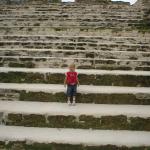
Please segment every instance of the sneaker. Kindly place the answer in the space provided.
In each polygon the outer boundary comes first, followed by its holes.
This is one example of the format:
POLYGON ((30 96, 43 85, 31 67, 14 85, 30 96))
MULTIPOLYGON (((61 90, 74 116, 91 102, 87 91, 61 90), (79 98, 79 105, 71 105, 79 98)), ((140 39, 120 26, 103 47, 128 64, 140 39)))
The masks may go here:
POLYGON ((72 104, 74 107, 76 104, 76 102, 74 100, 72 104))
POLYGON ((66 103, 70 106, 71 106, 71 102, 69 101, 66 103))

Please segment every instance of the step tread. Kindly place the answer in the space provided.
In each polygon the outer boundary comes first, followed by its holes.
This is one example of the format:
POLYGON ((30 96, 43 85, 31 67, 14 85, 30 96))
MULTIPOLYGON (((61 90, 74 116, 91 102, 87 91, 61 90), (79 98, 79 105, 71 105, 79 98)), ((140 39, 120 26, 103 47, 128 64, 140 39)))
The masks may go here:
MULTIPOLYGON (((102 94, 106 93, 107 94, 115 93, 120 94, 131 94, 146 93, 150 93, 150 88, 146 87, 130 87, 112 86, 102 86, 84 85, 80 85, 82 86, 78 87, 78 92, 80 93, 89 94, 87 93, 100 94, 100 93, 102 94)), ((20 84, 14 83, 0 83, 0 89, 5 89, 20 90, 24 90, 38 92, 44 92, 53 93, 66 92, 66 88, 62 85, 58 84, 26 84, 18 83, 20 84)))
MULTIPOLYGON (((66 52, 86 52, 84 53, 90 52, 101 53, 99 52, 108 53, 120 53, 131 54, 135 54, 135 53, 134 49, 133 51, 125 51, 125 49, 123 50, 99 50, 101 49, 97 50, 91 49, 86 50, 82 50, 78 49, 79 50, 60 49, 52 49, 48 48, 50 49, 43 48, 37 49, 39 48, 27 48, 29 49, 25 48, 10 48, 12 49, 8 48, 0 48, 0 51, 7 51, 5 52, 10 51, 27 51, 31 52, 29 51, 33 52, 31 51, 43 52, 47 51, 54 52, 59 52, 57 51, 66 52)), ((150 53, 148 50, 147 52, 138 50, 137 52, 136 50, 136 54, 150 54, 150 53)))
MULTIPOLYGON (((40 40, 36 41, 32 40, 22 41, 12 41, 14 40, 10 41, 11 40, 5 41, 6 40, 2 41, 1 39, 0 43, 45 43, 43 44, 51 43, 55 44, 58 43, 62 44, 60 43, 70 44, 71 43, 78 44, 83 43, 92 44, 94 43, 90 42, 76 42, 62 41, 58 42, 60 41, 57 42, 56 40, 56 42, 48 40, 40 40)), ((124 43, 123 44, 112 42, 99 42, 93 44, 105 45, 112 45, 127 46, 142 46, 140 45, 145 46, 150 46, 150 44, 145 44, 141 43, 143 44, 138 44, 124 43)))
POLYGON ((35 114, 46 115, 50 115, 55 116, 53 115, 58 115, 71 116, 69 115, 77 116, 84 115, 97 117, 106 116, 116 116, 123 115, 129 117, 139 117, 146 118, 150 117, 150 106, 138 105, 122 105, 102 104, 76 104, 76 106, 69 106, 65 103, 61 103, 37 102, 32 102, 24 101, 26 102, 16 101, 0 101, 0 112, 8 113, 21 114, 35 114))
POLYGON ((66 129, 46 128, 42 128, 26 127, 6 126, 0 126, 0 140, 3 141, 29 141, 41 143, 54 143, 71 144, 75 145, 78 144, 82 144, 92 146, 90 145, 96 146, 105 145, 109 145, 126 146, 130 147, 135 146, 150 146, 150 132, 138 131, 126 131, 106 130, 95 130, 75 129, 66 129))
POLYGON ((89 61, 87 60, 91 61, 89 60, 95 61, 93 60, 97 61, 95 60, 100 61, 107 61, 122 62, 150 62, 150 59, 149 58, 145 59, 139 59, 135 60, 129 59, 121 59, 115 58, 117 59, 112 58, 114 59, 106 58, 91 58, 77 57, 71 58, 73 57, 60 57, 46 56, 41 56, 43 57, 39 56, 0 56, 0 58, 5 58, 3 59, 7 58, 5 59, 9 58, 7 59, 11 58, 9 59, 13 58, 16 59, 20 58, 24 58, 39 59, 50 59, 65 60, 85 60, 89 61))
POLYGON ((40 34, 34 35, 29 35, 31 34, 27 35, 24 34, 23 36, 23 34, 19 35, 21 34, 16 34, 12 35, 0 35, 0 37, 51 37, 56 38, 54 37, 63 38, 81 38, 79 37, 84 38, 93 38, 91 39, 96 38, 101 38, 106 39, 104 38, 113 39, 125 39, 123 38, 128 39, 140 39, 138 40, 144 39, 145 41, 145 37, 141 37, 131 36, 105 36, 107 35, 103 36, 98 36, 84 35, 80 35, 82 36, 78 35, 73 36, 67 35, 57 35, 59 36, 53 35, 38 35, 40 34))
MULTIPOLYGON (((79 74, 94 75, 126 75, 143 76, 150 76, 150 71, 131 71, 115 70, 104 70, 88 69, 89 70, 83 69, 78 69, 76 70, 79 74)), ((0 67, 0 72, 17 72, 34 73, 49 73, 56 74, 54 73, 65 74, 68 70, 69 69, 59 68, 21 68, 5 67, 0 67)))

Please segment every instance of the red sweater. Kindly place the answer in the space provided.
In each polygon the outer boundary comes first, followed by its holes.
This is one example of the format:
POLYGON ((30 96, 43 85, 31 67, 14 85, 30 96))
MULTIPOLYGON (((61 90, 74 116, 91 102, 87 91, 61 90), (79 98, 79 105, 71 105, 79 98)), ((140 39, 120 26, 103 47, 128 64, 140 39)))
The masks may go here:
POLYGON ((66 74, 67 84, 70 85, 76 85, 77 84, 78 76, 77 78, 78 74, 77 72, 67 72, 66 74))

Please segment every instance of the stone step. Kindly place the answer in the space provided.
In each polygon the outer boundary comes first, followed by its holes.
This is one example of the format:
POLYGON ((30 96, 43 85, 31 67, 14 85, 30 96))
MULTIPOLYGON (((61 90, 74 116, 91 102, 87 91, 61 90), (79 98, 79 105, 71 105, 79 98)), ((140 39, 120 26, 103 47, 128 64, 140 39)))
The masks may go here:
POLYGON ((131 130, 146 131, 150 131, 150 106, 132 105, 117 105, 85 104, 76 104, 76 106, 69 106, 66 104, 59 103, 33 102, 0 101, 1 124, 10 125, 20 126, 33 127, 40 127, 63 128, 72 128, 95 129, 102 129, 106 130, 110 129, 117 130, 131 130))
POLYGON ((60 57, 77 58, 92 58, 99 59, 114 59, 131 60, 145 60, 145 61, 150 59, 150 52, 132 51, 125 51, 127 50, 118 51, 104 50, 68 50, 62 49, 64 50, 54 49, 16 49, 16 48, 8 50, 8 48, 3 48, 5 49, 0 49, 0 56, 7 56, 11 57, 12 56, 21 57, 25 56, 26 57, 37 57, 35 56, 42 57, 60 57))
POLYGON ((52 21, 50 20, 57 21, 63 21, 65 20, 70 21, 74 21, 78 22, 82 21, 93 22, 112 21, 112 22, 115 21, 119 21, 131 23, 137 23, 141 21, 142 21, 143 16, 142 18, 142 15, 139 19, 139 17, 132 17, 116 16, 104 15, 106 16, 99 14, 99 16, 93 16, 95 15, 90 16, 85 14, 83 17, 79 15, 80 16, 76 15, 69 16, 65 15, 30 15, 14 16, 14 17, 9 15, 9 17, 5 16, 7 15, 1 16, 0 15, 0 19, 1 23, 5 23, 6 20, 6 23, 9 23, 9 21, 13 22, 17 21, 18 22, 27 22, 31 20, 35 21, 39 21, 40 23, 40 19, 41 20, 45 22, 47 21, 47 23, 52 21))
POLYGON ((34 18, 30 18, 24 19, 26 18, 16 19, 10 19, 4 18, 6 19, 0 19, 1 25, 0 27, 8 26, 6 27, 17 26, 17 27, 24 26, 22 27, 27 26, 31 27, 42 26, 46 27, 53 26, 58 26, 62 27, 67 26, 88 26, 86 27, 90 26, 105 27, 111 27, 109 26, 115 27, 113 26, 120 27, 118 26, 125 27, 138 26, 142 25, 142 19, 123 19, 109 18, 91 19, 87 19, 81 18, 83 19, 74 18, 70 19, 60 18, 60 19, 56 17, 57 18, 46 18, 40 17, 42 18, 38 18, 32 19, 34 18))
POLYGON ((50 26, 52 27, 45 26, 41 27, 37 26, 12 26, 8 27, 2 26, 0 28, 0 35, 16 35, 16 33, 20 35, 20 34, 27 35, 35 35, 39 34, 50 35, 59 35, 57 36, 64 35, 97 35, 97 36, 101 35, 105 35, 105 36, 109 34, 110 36, 114 35, 115 36, 119 35, 132 36, 139 36, 139 34, 142 36, 148 36, 149 38, 149 32, 144 31, 140 29, 135 28, 131 29, 131 27, 123 27, 117 26, 113 27, 111 26, 107 27, 97 26, 98 27, 92 26, 62 26, 64 27, 56 26, 50 26))
MULTIPOLYGON (((110 85, 117 86, 128 86, 134 87, 132 86, 143 87, 150 87, 150 71, 122 71, 116 70, 112 71, 104 70, 86 70, 80 69, 76 71, 79 73, 78 77, 79 75, 80 84, 86 85, 90 84, 91 85, 107 85, 112 86, 110 85)), ((1 67, 0 70, 0 82, 7 83, 36 83, 55 84, 62 84, 64 80, 65 74, 68 70, 67 69, 41 68, 36 68, 32 69, 26 68, 9 68, 1 67)))
POLYGON ((101 12, 96 13, 98 14, 88 12, 84 13, 79 12, 81 13, 73 12, 68 14, 68 12, 48 12, 50 11, 44 12, 40 12, 42 11, 38 12, 39 11, 34 12, 27 12, 29 11, 25 12, 21 11, 22 12, 17 11, 19 12, 5 11, 0 11, 0 18, 3 19, 4 17, 8 19, 17 19, 26 18, 30 18, 32 17, 33 19, 39 17, 44 17, 49 18, 53 17, 70 18, 80 18, 80 17, 92 19, 93 18, 105 18, 103 17, 110 18, 114 18, 121 19, 125 18, 130 19, 142 19, 143 17, 143 16, 141 13, 140 15, 135 13, 131 16, 130 17, 127 13, 117 14, 119 13, 109 12, 105 13, 101 12))
POLYGON ((0 16, 4 16, 5 15, 9 17, 12 16, 30 15, 69 15, 67 16, 74 15, 83 15, 85 12, 85 15, 93 16, 97 16, 97 14, 104 16, 111 16, 128 17, 132 17, 127 13, 129 13, 134 17, 140 18, 144 16, 144 12, 140 11, 136 11, 128 10, 129 11, 122 10, 120 11, 119 9, 115 10, 111 9, 104 9, 98 8, 99 10, 96 10, 97 8, 92 10, 86 9, 87 8, 77 9, 71 9, 73 8, 68 9, 58 8, 60 9, 54 8, 52 8, 48 10, 35 10, 23 9, 21 6, 20 10, 12 9, 4 9, 3 11, 2 7, 0 11, 0 16))
POLYGON ((150 42, 150 41, 149 37, 133 37, 127 36, 129 37, 119 36, 68 36, 58 36, 50 35, 52 36, 44 35, 0 35, 0 40, 3 41, 48 41, 48 40, 52 42, 91 42, 96 43, 103 42, 107 43, 111 41, 112 42, 120 44, 128 43, 129 44, 149 44, 150 42))
POLYGON ((0 131, 1 147, 4 148, 9 146, 12 149, 17 149, 18 147, 23 149, 26 148, 31 149, 36 149, 40 147, 43 150, 55 148, 56 149, 60 149, 64 148, 67 150, 71 149, 82 150, 86 149, 91 150, 102 149, 116 149, 121 150, 125 148, 127 150, 139 149, 143 149, 148 150, 150 146, 150 134, 149 132, 137 131, 126 131, 106 130, 108 131, 102 130, 96 130, 74 129, 66 129, 44 128, 22 127, 8 126, 0 126, 0 131), (87 137, 89 138, 84 138, 87 137))
MULTIPOLYGON (((40 23, 40 21, 34 22, 36 23, 31 23, 31 21, 25 22, 21 22, 16 21, 13 23, 9 22, 11 21, 6 22, 0 26, 0 30, 4 29, 3 33, 6 29, 7 33, 9 30, 12 31, 12 29, 16 29, 19 28, 19 30, 25 29, 29 29, 28 28, 30 29, 25 31, 29 33, 31 33, 29 32, 36 29, 36 28, 40 29, 41 28, 45 28, 51 31, 52 30, 54 29, 54 31, 63 31, 67 29, 70 30, 73 28, 81 30, 85 30, 85 31, 90 29, 95 30, 99 30, 103 28, 104 29, 115 29, 119 31, 120 28, 131 30, 133 29, 141 31, 140 30, 140 29, 136 28, 142 26, 142 24, 137 22, 136 23, 119 21, 114 21, 112 22, 111 20, 109 21, 96 22, 78 21, 72 21, 68 20, 67 22, 65 21, 57 21, 49 23, 45 22, 47 23, 42 22, 42 19, 40 23)), ((21 32, 16 30, 15 33, 17 32, 19 35, 20 33, 21 32)))
POLYGON ((85 16, 82 17, 82 16, 74 15, 70 16, 64 15, 37 15, 33 16, 35 15, 30 16, 32 15, 25 15, 18 17, 20 16, 16 17, 10 16, 8 17, 5 15, 0 18, 1 22, 4 21, 4 17, 6 21, 30 21, 32 19, 34 21, 43 19, 43 21, 47 21, 46 20, 50 22, 49 18, 50 19, 53 19, 55 22, 55 20, 60 21, 64 20, 65 18, 65 20, 80 21, 89 21, 94 22, 94 21, 96 22, 104 20, 105 21, 110 21, 108 20, 117 21, 122 21, 131 22, 129 21, 136 22, 141 21, 143 17, 139 18, 135 17, 137 18, 131 17, 116 16, 104 15, 102 17, 100 13, 99 16, 94 16, 93 14, 90 18, 90 16, 85 14, 85 16), (82 18, 80 18, 81 16, 82 18))
POLYGON ((42 35, 40 34, 49 35, 55 35, 59 36, 64 35, 76 35, 74 36, 81 35, 91 35, 95 36, 104 35, 104 36, 108 35, 112 36, 112 35, 116 36, 120 35, 125 36, 139 36, 139 35, 143 36, 150 37, 149 31, 148 33, 147 30, 140 29, 128 27, 114 26, 115 27, 109 26, 109 27, 100 25, 102 26, 99 26, 62 26, 63 27, 57 26, 40 26, 42 27, 36 26, 16 26, 4 27, 6 26, 0 27, 0 35, 16 35, 16 33, 20 35, 20 34, 27 35, 38 35, 36 34, 42 35))
POLYGON ((80 69, 97 69, 116 70, 141 70, 150 71, 149 64, 149 60, 130 60, 112 59, 100 59, 82 58, 73 58, 47 57, 25 57, 5 56, 1 56, 0 59, 1 59, 0 66, 8 67, 14 67, 39 68, 44 68, 48 67, 53 68, 63 68, 68 66, 68 64, 73 63, 75 63, 77 68, 80 69))
POLYGON ((56 4, 52 5, 33 5, 29 4, 31 5, 21 5, 23 6, 17 5, 0 5, 0 10, 4 12, 6 11, 9 12, 11 11, 16 12, 20 11, 27 12, 44 12, 49 11, 47 12, 55 11, 70 10, 68 11, 80 10, 85 11, 85 10, 89 12, 92 11, 90 12, 94 11, 106 13, 113 12, 114 14, 115 10, 117 14, 125 12, 138 13, 143 12, 143 10, 128 6, 126 7, 119 7, 116 5, 91 5, 85 5, 87 4, 81 5, 54 5, 56 4), (117 10, 119 11, 116 11, 117 10))
MULTIPOLYGON (((77 102, 82 103, 87 103, 108 104, 125 104, 150 105, 150 88, 148 87, 131 87, 111 86, 100 86, 84 85, 80 85, 82 86, 78 87, 77 102)), ((0 100, 10 100, 31 101, 52 102, 66 102, 66 96, 65 94, 66 90, 63 85, 55 84, 37 84, 7 83, 0 83, 0 100)))
POLYGON ((142 70, 149 71, 149 63, 150 63, 149 59, 147 60, 135 60, 109 59, 103 59, 97 58, 99 59, 93 58, 79 58, 55 57, 32 57, 20 56, 22 57, 16 56, 2 56, 0 57, 1 63, 1 68, 2 66, 9 67, 18 67, 37 68, 49 68, 47 67, 54 68, 63 68, 68 66, 68 64, 73 63, 75 63, 77 68, 80 69, 94 69, 119 70, 142 70))
POLYGON ((123 43, 115 43, 111 41, 103 42, 93 43, 92 41, 88 42, 75 42, 59 41, 41 40, 35 41, 29 40, 31 41, 12 41, 6 40, 8 41, 3 40, 5 41, 0 41, 0 48, 5 48, 7 47, 8 49, 13 48, 29 48, 27 49, 34 48, 39 49, 43 48, 50 49, 66 49, 73 50, 71 49, 80 50, 92 50, 90 49, 97 50, 117 50, 122 50, 130 51, 132 48, 132 51, 138 51, 149 52, 150 44, 141 44, 123 43))

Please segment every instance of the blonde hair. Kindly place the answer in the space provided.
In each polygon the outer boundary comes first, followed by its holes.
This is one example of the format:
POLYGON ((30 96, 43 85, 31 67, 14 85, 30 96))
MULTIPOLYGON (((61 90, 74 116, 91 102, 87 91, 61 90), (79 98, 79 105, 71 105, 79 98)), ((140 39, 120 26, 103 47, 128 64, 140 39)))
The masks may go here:
POLYGON ((68 66, 70 67, 74 67, 75 68, 76 67, 74 63, 73 63, 68 66))

